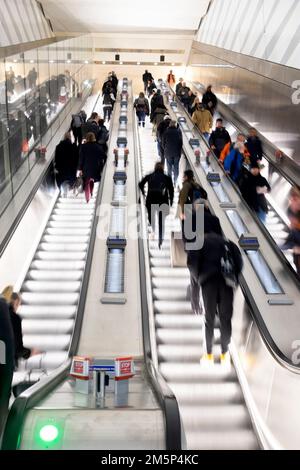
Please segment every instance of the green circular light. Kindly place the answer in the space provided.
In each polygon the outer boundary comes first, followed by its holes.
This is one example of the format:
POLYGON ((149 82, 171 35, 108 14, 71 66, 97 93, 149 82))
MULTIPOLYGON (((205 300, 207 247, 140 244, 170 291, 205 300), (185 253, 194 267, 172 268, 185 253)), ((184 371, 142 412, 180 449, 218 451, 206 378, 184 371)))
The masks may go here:
POLYGON ((55 425, 46 425, 42 427, 39 433, 41 439, 45 442, 51 442, 55 440, 58 436, 59 431, 55 425))

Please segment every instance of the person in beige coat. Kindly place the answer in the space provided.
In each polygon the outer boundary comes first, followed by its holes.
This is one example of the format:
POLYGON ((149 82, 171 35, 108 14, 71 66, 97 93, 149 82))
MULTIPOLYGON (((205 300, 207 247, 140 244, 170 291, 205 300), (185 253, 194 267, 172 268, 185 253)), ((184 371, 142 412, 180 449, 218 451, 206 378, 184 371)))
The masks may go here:
POLYGON ((206 108, 205 110, 204 106, 200 103, 196 105, 196 108, 192 116, 192 120, 193 122, 198 128, 203 135, 206 140, 208 140, 209 136, 210 135, 213 123, 213 119, 211 114, 206 108))

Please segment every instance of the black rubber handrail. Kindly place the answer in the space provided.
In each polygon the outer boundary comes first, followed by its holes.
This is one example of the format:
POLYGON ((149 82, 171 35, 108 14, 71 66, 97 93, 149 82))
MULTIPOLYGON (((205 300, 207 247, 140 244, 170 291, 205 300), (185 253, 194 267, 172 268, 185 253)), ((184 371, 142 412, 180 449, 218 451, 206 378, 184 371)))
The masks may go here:
MULTIPOLYGON (((161 374, 155 366, 153 360, 150 333, 148 299, 146 280, 146 273, 144 247, 144 242, 141 233, 139 233, 138 241, 140 278, 141 300, 142 316, 143 344, 146 370, 150 383, 157 399, 163 411, 165 423, 165 434, 166 450, 181 450, 182 446, 181 431, 181 422, 178 404, 176 397, 161 374)), ((136 199, 138 204, 139 199, 139 195, 137 190, 139 179, 138 165, 140 164, 140 158, 138 144, 138 137, 135 111, 133 108, 134 141, 136 167, 135 165, 136 181, 136 199)))
MULTIPOLYGON (((94 246, 96 238, 99 216, 97 213, 97 208, 101 201, 103 192, 106 169, 105 164, 102 175, 96 200, 95 209, 95 214, 92 226, 88 251, 86 258, 86 263, 80 293, 80 297, 78 305, 76 318, 68 355, 68 359, 55 371, 35 384, 16 398, 9 412, 2 440, 2 450, 17 450, 23 425, 27 411, 33 407, 41 400, 50 393, 68 376, 71 363, 71 357, 76 353, 79 343, 85 307, 87 292, 91 269, 94 246)), ((93 108, 95 110, 100 97, 100 92, 93 108)), ((111 139, 112 132, 110 132, 109 147, 111 139)), ((114 110, 112 116, 112 123, 114 118, 114 110)))

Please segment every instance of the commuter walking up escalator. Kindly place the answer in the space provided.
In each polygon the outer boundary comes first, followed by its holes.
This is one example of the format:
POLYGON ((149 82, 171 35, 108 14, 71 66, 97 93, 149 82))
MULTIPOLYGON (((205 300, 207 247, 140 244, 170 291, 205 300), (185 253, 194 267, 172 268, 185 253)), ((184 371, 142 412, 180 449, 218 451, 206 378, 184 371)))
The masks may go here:
POLYGON ((146 205, 149 223, 152 229, 152 237, 154 237, 155 229, 156 216, 158 217, 159 229, 159 234, 158 245, 160 250, 164 237, 165 218, 169 215, 170 206, 172 206, 174 197, 174 189, 172 179, 164 173, 164 168, 163 163, 159 162, 155 164, 154 172, 147 175, 143 178, 139 184, 139 188, 145 197, 145 186, 147 183, 148 189, 146 199, 146 205))
POLYGON ((271 191, 271 188, 267 180, 260 173, 260 167, 258 163, 253 162, 250 167, 250 171, 245 171, 244 176, 241 183, 241 193, 243 197, 252 210, 254 210, 261 221, 261 222, 265 224, 268 211, 268 206, 267 201, 265 195, 271 191))
POLYGON ((139 97, 135 99, 134 104, 134 106, 138 120, 138 125, 144 127, 145 127, 145 120, 147 115, 148 117, 149 113, 149 104, 148 100, 143 92, 139 92, 139 97))

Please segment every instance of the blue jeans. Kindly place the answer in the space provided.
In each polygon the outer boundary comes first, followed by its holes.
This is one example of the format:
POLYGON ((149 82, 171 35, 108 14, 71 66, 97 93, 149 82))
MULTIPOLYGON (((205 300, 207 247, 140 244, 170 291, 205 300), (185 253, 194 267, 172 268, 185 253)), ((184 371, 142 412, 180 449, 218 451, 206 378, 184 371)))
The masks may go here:
POLYGON ((257 212, 256 213, 258 217, 263 224, 267 223, 266 222, 267 213, 260 208, 259 208, 257 212))
POLYGON ((167 164, 167 171, 168 175, 172 178, 174 186, 176 186, 179 174, 179 161, 180 159, 172 157, 171 158, 167 157, 169 158, 166 158, 167 164), (172 175, 172 171, 173 173, 173 178, 172 175))
POLYGON ((203 136, 207 142, 208 142, 210 135, 209 133, 205 132, 204 131, 203 136))
POLYGON ((140 127, 141 123, 142 123, 144 128, 145 124, 146 112, 144 111, 138 111, 136 112, 138 119, 138 123, 140 127))

